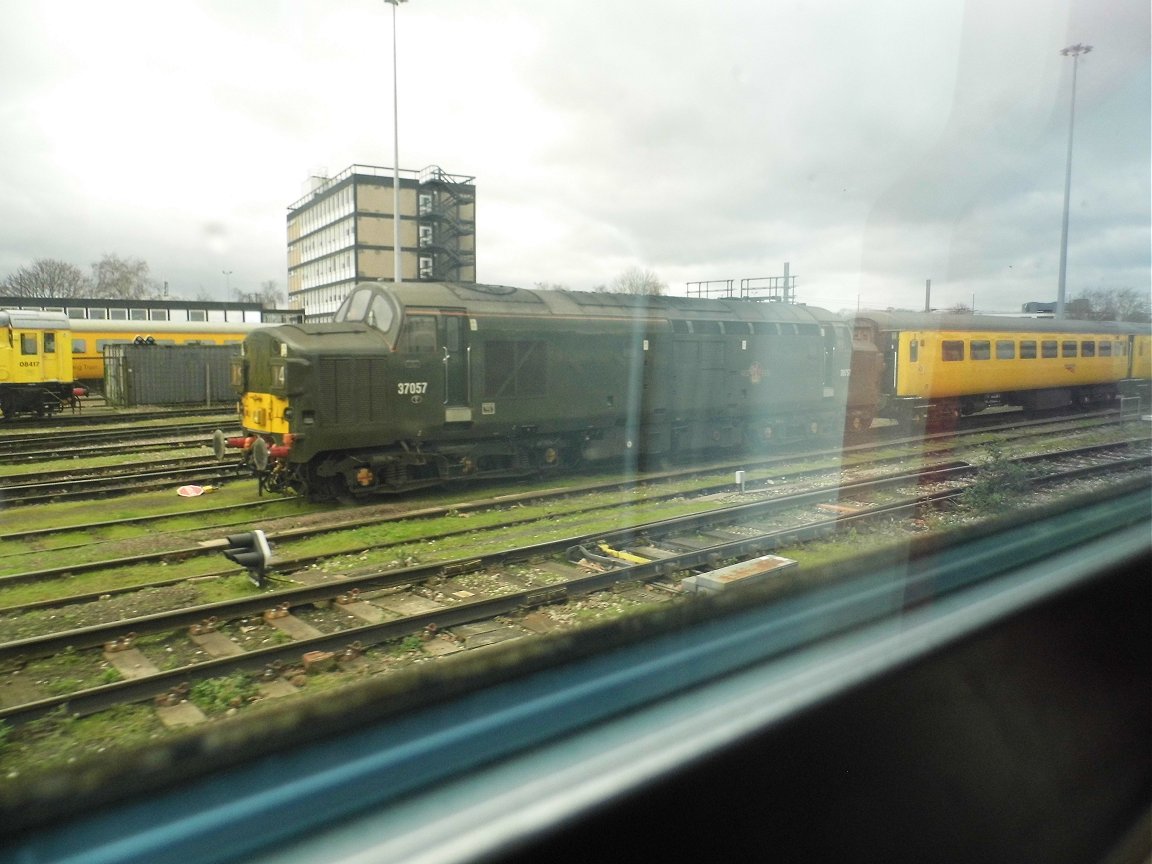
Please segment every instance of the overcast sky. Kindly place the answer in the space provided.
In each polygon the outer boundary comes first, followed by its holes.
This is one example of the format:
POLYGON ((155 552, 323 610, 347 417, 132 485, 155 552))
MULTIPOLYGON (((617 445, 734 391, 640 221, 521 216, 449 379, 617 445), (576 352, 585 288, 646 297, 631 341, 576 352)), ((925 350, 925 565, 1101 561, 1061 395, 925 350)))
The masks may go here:
MULTIPOLYGON (((476 178, 478 281, 530 287, 539 282, 591 290, 634 266, 652 270, 679 295, 687 282, 779 275, 789 261, 802 301, 832 309, 923 305, 925 280, 932 279, 934 306, 966 303, 991 312, 1056 297, 1072 66, 1059 49, 1077 42, 1095 47, 1079 63, 1068 263, 1068 295, 1095 288, 1150 289, 1151 109, 1149 0, 693 0, 411 0, 398 8, 400 167, 415 170, 431 165, 476 178)), ((0 276, 41 257, 59 258, 86 269, 104 253, 143 258, 175 294, 225 299, 225 288, 249 290, 270 279, 286 286, 286 212, 315 173, 336 174, 354 163, 392 167, 392 7, 381 0, 6 1, 0 7, 0 276)))

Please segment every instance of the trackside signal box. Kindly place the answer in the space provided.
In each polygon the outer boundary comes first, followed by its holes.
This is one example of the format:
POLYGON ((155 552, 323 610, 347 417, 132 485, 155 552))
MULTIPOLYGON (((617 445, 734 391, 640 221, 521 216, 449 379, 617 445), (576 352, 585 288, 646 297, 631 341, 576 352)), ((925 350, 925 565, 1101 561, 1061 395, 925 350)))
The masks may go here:
POLYGON ((258 587, 263 587, 266 571, 271 559, 271 550, 265 534, 261 529, 227 536, 227 547, 223 550, 225 557, 248 570, 250 580, 258 587))

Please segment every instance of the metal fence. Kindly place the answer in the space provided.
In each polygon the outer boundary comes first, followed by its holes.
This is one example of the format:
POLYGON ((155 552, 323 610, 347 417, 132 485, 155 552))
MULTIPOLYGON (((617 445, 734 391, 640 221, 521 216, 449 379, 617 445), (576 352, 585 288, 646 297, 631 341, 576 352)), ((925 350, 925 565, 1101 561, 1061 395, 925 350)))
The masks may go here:
POLYGON ((106 345, 104 351, 105 373, 105 397, 107 404, 119 407, 132 407, 142 405, 179 405, 202 404, 207 406, 232 404, 237 398, 230 382, 230 358, 239 354, 239 345, 214 346, 146 345, 106 345))

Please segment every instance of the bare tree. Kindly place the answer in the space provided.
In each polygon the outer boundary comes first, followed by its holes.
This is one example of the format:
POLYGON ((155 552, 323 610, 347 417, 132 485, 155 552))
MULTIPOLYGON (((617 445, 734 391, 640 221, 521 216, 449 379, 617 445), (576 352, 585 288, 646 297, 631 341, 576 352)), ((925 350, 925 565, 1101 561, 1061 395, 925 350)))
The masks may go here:
POLYGON ((54 259, 42 258, 6 277, 0 285, 0 292, 11 296, 33 298, 65 298, 86 296, 91 290, 91 282, 80 269, 71 264, 54 259))
POLYGON ((1085 292, 1082 296, 1073 299, 1068 303, 1067 312, 1069 317, 1082 320, 1104 320, 1146 323, 1152 321, 1152 302, 1147 295, 1130 288, 1098 289, 1085 292))
POLYGON ((957 303, 947 310, 950 314, 967 315, 973 314, 972 308, 966 304, 961 303, 957 303))
POLYGON ((263 308, 270 308, 274 309, 279 307, 283 300, 283 294, 280 290, 278 284, 275 280, 266 280, 260 284, 259 298, 263 308))
POLYGON ((114 254, 105 254, 101 260, 92 264, 93 278, 93 296, 97 298, 118 299, 151 299, 159 296, 159 283, 149 275, 149 266, 143 259, 126 259, 114 254))
POLYGON ((666 283, 662 282, 655 272, 637 267, 630 267, 610 283, 610 291, 617 293, 623 293, 641 295, 660 295, 667 289, 666 283))

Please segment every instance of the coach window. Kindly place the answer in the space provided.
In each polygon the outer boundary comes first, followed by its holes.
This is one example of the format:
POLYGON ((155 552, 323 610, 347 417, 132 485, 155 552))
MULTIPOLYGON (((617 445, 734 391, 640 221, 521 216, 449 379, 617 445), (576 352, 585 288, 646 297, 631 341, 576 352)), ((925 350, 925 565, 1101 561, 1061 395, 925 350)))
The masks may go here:
POLYGON ((987 360, 991 359, 991 344, 989 340, 971 340, 971 360, 987 360))
POLYGON ((43 352, 46 354, 51 354, 56 352, 56 336, 55 332, 45 332, 43 339, 43 352))
POLYGON ((1112 343, 1107 341, 1101 341, 1099 344, 1099 356, 1104 357, 1108 357, 1112 356, 1112 343))
POLYGON ((1058 358, 1058 344, 1056 340, 1044 340, 1041 344, 1041 356, 1046 359, 1058 358))
POLYGON ((73 355, 86 353, 87 349, 86 340, 82 338, 74 338, 72 341, 72 351, 73 355))
POLYGON ((1025 340, 1020 342, 1020 359, 1036 359, 1037 355, 1037 343, 1033 340, 1025 340))
POLYGON ((1011 340, 997 340, 996 345, 996 359, 1001 360, 1010 360, 1015 359, 1016 353, 1015 347, 1015 342, 1011 340))
POLYGON ((964 342, 961 340, 944 340, 942 343, 942 361, 964 361, 964 342))
POLYGON ((21 336, 21 354, 27 356, 33 356, 38 354, 38 341, 35 333, 23 333, 21 336))
POLYGON ((1085 340, 1081 342, 1081 357, 1094 357, 1096 353, 1096 343, 1092 340, 1085 340))
POLYGON ((1067 340, 1062 343, 1062 356, 1065 358, 1074 358, 1078 356, 1077 343, 1071 340, 1067 340))

